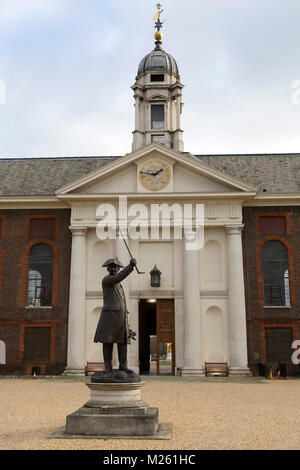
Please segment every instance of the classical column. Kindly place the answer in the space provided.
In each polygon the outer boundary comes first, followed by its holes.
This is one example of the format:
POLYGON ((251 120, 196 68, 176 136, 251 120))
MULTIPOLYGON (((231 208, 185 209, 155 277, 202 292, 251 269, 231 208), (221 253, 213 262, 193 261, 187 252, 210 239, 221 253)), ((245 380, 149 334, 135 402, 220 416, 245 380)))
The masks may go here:
POLYGON ((242 241, 241 236, 243 225, 226 226, 227 238, 228 260, 228 305, 229 327, 229 340, 230 362, 230 373, 238 375, 249 375, 250 372, 248 366, 247 349, 246 315, 245 300, 243 262, 242 241))
MULTIPOLYGON (((115 249, 116 255, 121 262, 124 266, 128 265, 130 258, 123 239, 118 237, 118 234, 115 243, 115 249)), ((121 282, 124 292, 126 300, 127 309, 129 310, 130 303, 129 302, 129 288, 130 276, 129 276, 121 282)), ((114 345, 113 362, 113 367, 118 369, 117 350, 116 344, 114 345)), ((128 352, 128 367, 130 367, 131 363, 129 355, 129 350, 128 352)), ((125 236, 126 229, 123 228, 122 231, 123 235, 125 236)), ((126 241, 129 246, 129 236, 126 241)), ((129 324, 130 322, 130 315, 129 317, 129 324)))
POLYGON ((185 250, 184 253, 184 366, 182 371, 182 375, 199 375, 203 374, 203 368, 201 364, 201 336, 200 313, 200 286, 199 263, 199 251, 189 251, 185 250))
MULTIPOLYGON (((129 254, 127 250, 124 242, 122 238, 121 239, 117 237, 115 242, 116 244, 115 245, 116 255, 123 265, 126 266, 129 264, 130 258, 129 254)), ((127 306, 129 305, 129 280, 130 276, 129 276, 121 282, 125 294, 127 306)), ((129 247, 129 238, 128 236, 126 241, 129 247)))
POLYGON ((86 277, 86 237, 87 227, 70 227, 72 234, 71 267, 70 282, 69 305, 68 334, 68 349, 67 366, 65 370, 65 375, 83 375, 85 364, 85 353, 84 349, 85 345, 85 299, 86 277))
POLYGON ((140 131, 140 112, 139 101, 140 99, 138 95, 135 95, 135 129, 136 131, 140 131))

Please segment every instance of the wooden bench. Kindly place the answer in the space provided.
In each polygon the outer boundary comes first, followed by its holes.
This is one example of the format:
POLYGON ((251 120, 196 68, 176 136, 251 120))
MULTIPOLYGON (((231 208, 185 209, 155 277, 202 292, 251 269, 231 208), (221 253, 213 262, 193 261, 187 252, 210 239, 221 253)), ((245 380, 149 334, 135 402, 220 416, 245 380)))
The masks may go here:
POLYGON ((205 376, 229 376, 229 370, 227 362, 225 363, 213 363, 205 362, 205 376))
POLYGON ((104 362, 87 362, 87 364, 85 368, 85 375, 88 376, 90 372, 91 373, 94 372, 103 371, 104 369, 104 362))

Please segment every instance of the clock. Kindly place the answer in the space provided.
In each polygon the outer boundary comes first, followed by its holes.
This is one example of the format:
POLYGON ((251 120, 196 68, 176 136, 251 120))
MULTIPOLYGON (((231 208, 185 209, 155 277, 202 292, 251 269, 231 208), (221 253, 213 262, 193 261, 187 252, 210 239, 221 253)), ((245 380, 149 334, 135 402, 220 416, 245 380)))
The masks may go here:
POLYGON ((152 191, 159 191, 167 187, 170 181, 171 177, 171 169, 169 165, 163 160, 155 157, 148 160, 143 163, 139 170, 139 180, 142 186, 146 189, 152 191))

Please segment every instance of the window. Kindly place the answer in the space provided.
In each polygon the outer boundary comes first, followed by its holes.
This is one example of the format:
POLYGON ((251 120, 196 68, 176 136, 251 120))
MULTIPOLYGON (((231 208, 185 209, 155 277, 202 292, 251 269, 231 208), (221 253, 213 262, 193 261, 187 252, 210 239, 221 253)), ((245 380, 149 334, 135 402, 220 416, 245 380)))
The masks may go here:
POLYGON ((288 257, 287 247, 282 243, 272 239, 263 246, 261 254, 264 295, 264 306, 290 306, 290 285, 289 280, 288 257))
POLYGON ((290 305, 290 299, 289 276, 289 272, 287 268, 284 274, 284 285, 285 295, 286 305, 290 305))
POLYGON ((154 129, 163 129, 164 127, 164 105, 152 105, 151 108, 151 128, 154 129))
POLYGON ((32 237, 39 237, 54 238, 55 236, 55 218, 47 218, 34 217, 30 218, 30 225, 29 236, 32 237))
POLYGON ((164 75, 162 74, 151 74, 151 82, 163 82, 164 80, 164 75))
POLYGON ((28 303, 33 306, 41 306, 42 282, 42 278, 41 275, 38 271, 30 270, 29 269, 28 278, 28 303))
POLYGON ((33 307, 48 306, 52 306, 52 291, 53 269, 53 252, 50 246, 46 244, 41 243, 33 246, 30 251, 29 258, 28 280, 27 293, 27 306, 33 307))
POLYGON ((260 216, 259 219, 259 226, 260 234, 267 235, 282 235, 286 234, 286 217, 284 216, 260 216))
POLYGON ((152 142, 156 142, 164 145, 165 143, 165 135, 152 135, 151 138, 152 142))

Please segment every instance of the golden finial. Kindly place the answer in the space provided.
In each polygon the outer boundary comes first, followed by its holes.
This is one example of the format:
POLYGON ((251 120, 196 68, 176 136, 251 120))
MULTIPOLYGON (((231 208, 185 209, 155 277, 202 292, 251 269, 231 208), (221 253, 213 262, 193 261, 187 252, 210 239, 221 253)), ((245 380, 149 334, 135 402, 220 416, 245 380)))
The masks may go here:
POLYGON ((154 37, 156 41, 161 41, 163 37, 163 35, 161 31, 160 31, 163 25, 163 22, 161 22, 160 17, 162 13, 165 10, 162 10, 162 7, 160 3, 158 3, 157 6, 158 12, 153 18, 152 22, 155 23, 155 27, 157 30, 155 33, 154 37))
POLYGON ((163 11, 163 10, 160 9, 162 8, 161 4, 158 3, 157 5, 158 13, 154 16, 152 21, 155 23, 160 17, 160 16, 163 11))

